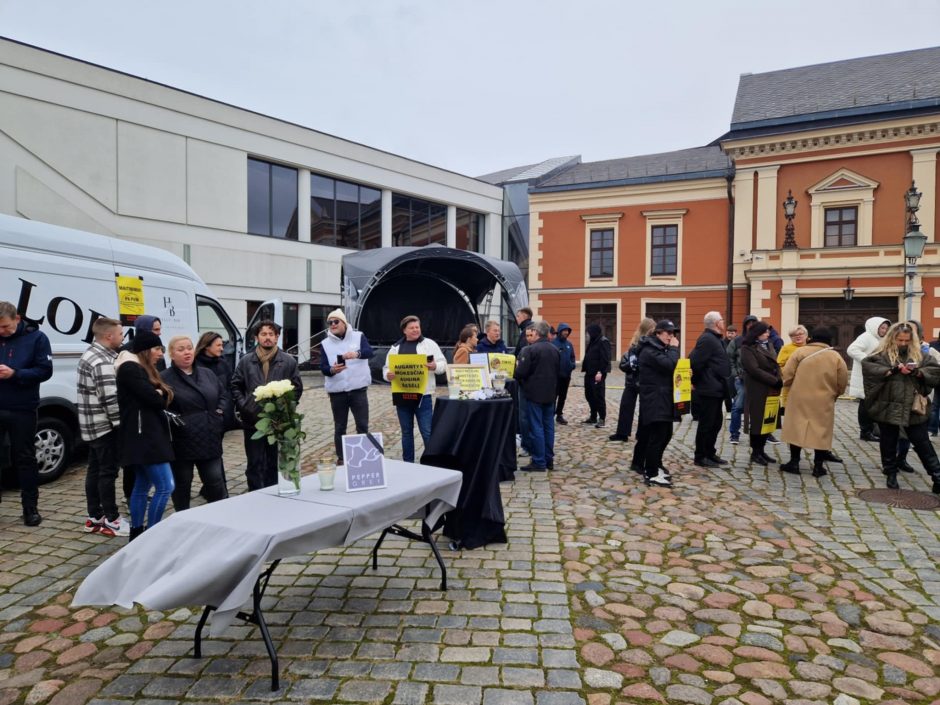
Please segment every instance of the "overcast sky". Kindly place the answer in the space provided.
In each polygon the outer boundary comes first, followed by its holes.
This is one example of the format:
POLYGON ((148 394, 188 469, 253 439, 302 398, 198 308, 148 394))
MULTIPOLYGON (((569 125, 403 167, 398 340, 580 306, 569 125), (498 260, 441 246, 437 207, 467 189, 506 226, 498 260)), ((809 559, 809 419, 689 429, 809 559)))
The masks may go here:
POLYGON ((705 145, 728 129, 739 74, 940 45, 940 0, 803 0, 787 2, 694 0, 290 0, 163 0, 146 3, 124 0, 0 0, 0 35, 143 77, 462 173, 474 175, 576 153, 586 162, 705 145))

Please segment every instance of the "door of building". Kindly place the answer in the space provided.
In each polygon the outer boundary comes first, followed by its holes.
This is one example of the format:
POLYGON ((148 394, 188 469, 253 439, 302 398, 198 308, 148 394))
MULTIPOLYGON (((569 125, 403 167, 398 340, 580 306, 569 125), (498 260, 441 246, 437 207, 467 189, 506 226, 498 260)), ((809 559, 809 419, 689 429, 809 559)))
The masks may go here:
POLYGON ((614 302, 605 304, 585 304, 584 311, 585 328, 590 325, 595 324, 600 325, 603 333, 611 342, 611 354, 612 360, 618 360, 617 350, 619 338, 617 320, 617 306, 614 302))
POLYGON ((811 331, 817 327, 827 328, 833 336, 833 347, 837 348, 851 368, 852 362, 844 351, 864 330, 865 321, 869 318, 877 316, 886 318, 893 322, 898 321, 899 307, 898 297, 859 297, 849 302, 836 298, 799 298, 799 322, 811 331))

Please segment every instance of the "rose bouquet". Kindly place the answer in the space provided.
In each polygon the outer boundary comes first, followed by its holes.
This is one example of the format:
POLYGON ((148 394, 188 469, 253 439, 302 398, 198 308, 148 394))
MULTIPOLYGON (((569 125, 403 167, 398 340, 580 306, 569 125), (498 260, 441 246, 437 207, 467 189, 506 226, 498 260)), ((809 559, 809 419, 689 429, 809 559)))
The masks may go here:
POLYGON ((257 387, 252 395, 261 408, 252 439, 257 440, 266 438, 269 444, 278 444, 279 494, 296 494, 300 489, 300 457, 301 443, 306 435, 301 426, 303 414, 298 413, 294 387, 290 380, 279 380, 257 387))

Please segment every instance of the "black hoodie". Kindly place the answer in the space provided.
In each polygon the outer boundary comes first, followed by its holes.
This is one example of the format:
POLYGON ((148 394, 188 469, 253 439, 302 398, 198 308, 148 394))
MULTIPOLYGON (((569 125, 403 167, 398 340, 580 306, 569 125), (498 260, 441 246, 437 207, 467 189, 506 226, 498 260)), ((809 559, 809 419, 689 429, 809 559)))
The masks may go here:
POLYGON ((611 369, 611 343, 602 333, 600 326, 596 324, 590 324, 586 329, 589 339, 582 361, 582 372, 586 375, 594 376, 599 371, 605 378, 611 369))

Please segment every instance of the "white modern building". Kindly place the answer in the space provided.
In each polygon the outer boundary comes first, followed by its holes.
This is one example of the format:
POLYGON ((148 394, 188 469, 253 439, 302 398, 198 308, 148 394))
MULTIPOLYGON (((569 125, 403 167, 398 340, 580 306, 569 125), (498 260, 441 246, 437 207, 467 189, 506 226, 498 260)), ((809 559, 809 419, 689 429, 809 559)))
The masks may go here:
POLYGON ((170 250, 188 262, 219 297, 236 323, 244 325, 259 302, 276 297, 285 301, 285 344, 289 346, 322 329, 326 312, 340 303, 340 264, 343 253, 393 245, 439 244, 500 256, 503 189, 485 182, 147 80, 0 37, 0 212, 137 241, 170 250))

